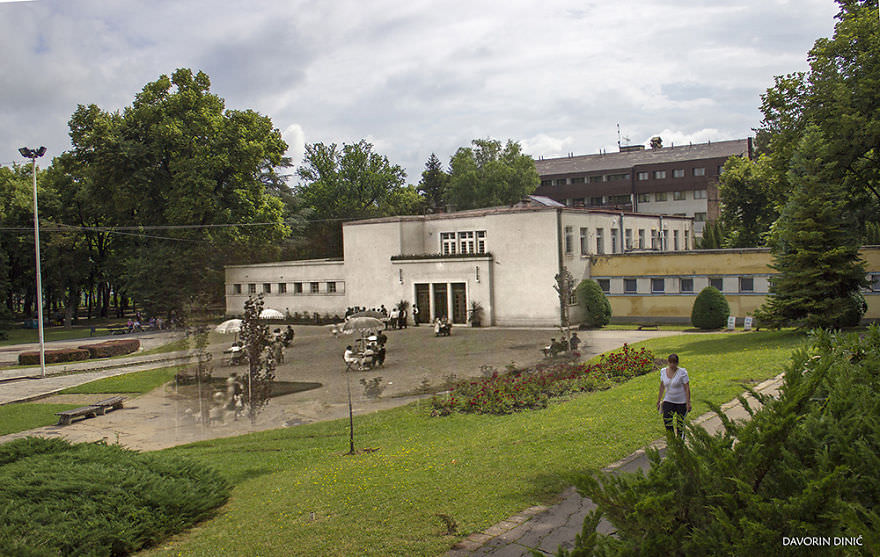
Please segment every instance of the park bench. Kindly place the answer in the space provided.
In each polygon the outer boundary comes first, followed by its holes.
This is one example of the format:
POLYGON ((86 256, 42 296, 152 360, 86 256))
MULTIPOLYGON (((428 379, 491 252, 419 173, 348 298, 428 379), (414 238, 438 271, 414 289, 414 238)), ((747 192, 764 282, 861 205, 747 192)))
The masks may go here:
POLYGON ((107 411, 122 408, 125 397, 119 396, 114 396, 87 406, 65 411, 54 413, 59 416, 59 421, 57 425, 68 425, 72 422, 74 418, 88 418, 106 414, 107 411))
POLYGON ((659 330, 659 324, 655 323, 640 323, 637 328, 639 331, 647 329, 655 330, 659 330))

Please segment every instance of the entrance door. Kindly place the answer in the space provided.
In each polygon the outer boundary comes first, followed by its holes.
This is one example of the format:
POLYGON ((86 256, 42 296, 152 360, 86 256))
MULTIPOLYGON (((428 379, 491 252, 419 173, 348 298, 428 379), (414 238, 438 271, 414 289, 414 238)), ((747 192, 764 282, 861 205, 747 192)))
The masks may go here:
POLYGON ((465 283, 452 283, 452 323, 465 324, 467 321, 467 306, 466 287, 465 283))
POLYGON ((415 318, 417 318, 419 323, 430 322, 430 295, 429 284, 415 284, 415 298, 419 311, 418 315, 413 314, 415 318))
POLYGON ((447 283, 434 283, 433 288, 434 299, 433 316, 435 318, 448 318, 447 288, 447 283))

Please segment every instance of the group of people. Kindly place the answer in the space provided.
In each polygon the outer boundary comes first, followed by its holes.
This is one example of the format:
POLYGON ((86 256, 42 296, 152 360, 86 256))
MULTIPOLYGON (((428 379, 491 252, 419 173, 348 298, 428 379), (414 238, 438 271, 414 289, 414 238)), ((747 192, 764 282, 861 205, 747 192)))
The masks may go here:
POLYGON ((387 336, 380 330, 374 335, 369 332, 365 339, 361 339, 363 346, 362 350, 355 350, 352 345, 348 345, 344 353, 344 360, 348 369, 355 367, 360 370, 370 369, 385 364, 387 336))
POLYGON ((557 338, 551 338, 550 344, 541 349, 546 357, 555 357, 566 352, 577 353, 581 341, 576 333, 572 333, 571 337, 567 340, 563 338, 557 341, 557 338))
POLYGON ((451 323, 446 316, 443 316, 435 319, 434 318, 433 325, 435 336, 450 336, 452 327, 451 323))
MULTIPOLYGON (((409 313, 405 305, 399 304, 394 306, 390 311, 383 304, 378 307, 368 308, 359 306, 347 307, 344 316, 346 319, 351 316, 360 313, 368 311, 377 314, 381 316, 382 321, 386 323, 386 327, 390 329, 404 329, 408 327, 409 319, 409 313)), ((412 305, 412 316, 414 324, 418 327, 418 315, 419 311, 417 306, 412 305)))
POLYGON ((152 317, 145 321, 138 311, 134 319, 129 318, 127 322, 127 333, 138 332, 142 332, 146 330, 159 330, 165 328, 165 323, 163 319, 155 317, 152 317))

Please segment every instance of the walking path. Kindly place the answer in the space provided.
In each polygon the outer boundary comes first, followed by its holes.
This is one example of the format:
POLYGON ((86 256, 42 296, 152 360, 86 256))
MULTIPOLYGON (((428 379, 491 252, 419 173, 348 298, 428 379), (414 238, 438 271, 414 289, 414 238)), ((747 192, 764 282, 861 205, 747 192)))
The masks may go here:
MULTIPOLYGON (((530 557, 532 549, 546 555, 555 555, 559 547, 573 548, 575 537, 581 533, 584 518, 597 507, 589 498, 583 497, 571 486, 560 495, 560 501, 553 506, 534 506, 482 532, 473 534, 457 544, 445 557, 491 556, 500 557, 530 557)), ((608 466, 603 471, 607 473, 631 472, 650 467, 645 449, 640 449, 629 456, 608 466)), ((712 411, 695 419, 693 423, 712 433, 722 430, 721 419, 712 411)), ((729 418, 736 420, 746 420, 749 416, 738 400, 733 400, 720 407, 729 418)), ((782 374, 762 383, 756 388, 757 392, 775 396, 782 383, 782 374)), ((613 526, 603 519, 597 529, 602 535, 614 532, 613 526)), ((656 440, 649 447, 664 451, 666 446, 665 440, 656 440)), ((758 404, 751 396, 746 394, 745 398, 753 408, 758 404)))

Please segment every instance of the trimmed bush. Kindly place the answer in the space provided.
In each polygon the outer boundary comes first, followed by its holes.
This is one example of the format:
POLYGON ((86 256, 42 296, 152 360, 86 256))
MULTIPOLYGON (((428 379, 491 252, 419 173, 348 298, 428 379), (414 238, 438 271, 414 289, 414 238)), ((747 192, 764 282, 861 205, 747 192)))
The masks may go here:
MULTIPOLYGON (((69 348, 65 349, 45 350, 45 363, 57 363, 86 360, 90 357, 89 351, 79 348, 69 348)), ((29 351, 20 353, 18 357, 19 365, 40 365, 40 351, 29 351)))
POLYGON ((153 453, 140 453, 112 445, 98 444, 71 444, 59 439, 26 438, 12 441, 0 446, 0 549, 0 555, 126 555, 155 544, 207 517, 228 499, 229 489, 226 481, 211 469, 179 457, 153 453))
POLYGON ((90 358, 102 358, 128 354, 135 352, 140 348, 140 341, 137 339, 123 339, 121 340, 113 340, 95 344, 84 345, 78 348, 86 350, 90 353, 90 358))
POLYGON ((608 324, 612 313, 610 303, 599 285, 596 281, 589 279, 580 282, 575 290, 578 303, 584 312, 584 321, 587 326, 600 328, 608 324))
POLYGON ((714 287, 708 286, 702 290, 695 300, 692 310, 691 321, 694 326, 701 329, 718 329, 724 327, 730 312, 728 302, 721 292, 714 287))

